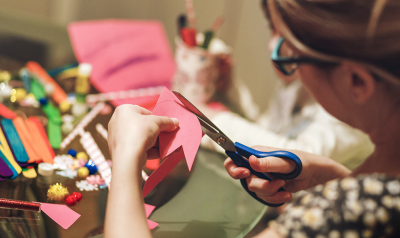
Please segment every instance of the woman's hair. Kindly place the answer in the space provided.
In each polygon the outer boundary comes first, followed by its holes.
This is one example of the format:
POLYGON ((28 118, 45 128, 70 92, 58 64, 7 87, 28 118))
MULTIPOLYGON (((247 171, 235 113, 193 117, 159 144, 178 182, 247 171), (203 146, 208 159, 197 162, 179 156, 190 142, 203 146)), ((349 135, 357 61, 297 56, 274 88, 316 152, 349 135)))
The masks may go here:
POLYGON ((275 1, 277 8, 285 23, 297 39, 307 46, 315 50, 332 55, 351 59, 375 65, 389 72, 400 78, 400 0, 394 0, 391 1, 387 0, 262 0, 262 5, 268 19, 270 15, 267 1, 275 1))

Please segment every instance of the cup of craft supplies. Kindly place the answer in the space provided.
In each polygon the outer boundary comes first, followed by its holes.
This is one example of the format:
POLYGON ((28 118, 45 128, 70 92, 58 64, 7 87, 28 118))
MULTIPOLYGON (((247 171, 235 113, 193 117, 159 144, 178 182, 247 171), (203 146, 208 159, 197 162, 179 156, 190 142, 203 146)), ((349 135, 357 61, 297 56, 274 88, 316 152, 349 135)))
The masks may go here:
POLYGON ((216 93, 223 93, 227 90, 231 80, 232 61, 231 50, 223 41, 217 38, 213 38, 205 44, 207 37, 205 34, 197 34, 196 40, 197 44, 195 45, 186 43, 181 37, 177 37, 175 41, 176 45, 175 58, 177 68, 173 78, 172 86, 172 90, 176 91, 184 95, 187 99, 195 104, 204 104, 210 102, 216 93))

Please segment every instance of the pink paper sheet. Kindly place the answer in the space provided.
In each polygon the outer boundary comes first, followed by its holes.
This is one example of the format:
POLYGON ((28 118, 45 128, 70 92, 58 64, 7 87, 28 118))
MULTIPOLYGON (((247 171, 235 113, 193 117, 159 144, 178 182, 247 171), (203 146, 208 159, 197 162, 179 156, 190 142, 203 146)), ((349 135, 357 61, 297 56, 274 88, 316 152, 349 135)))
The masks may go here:
MULTIPOLYGON (((161 23, 156 21, 141 21, 109 19, 107 20, 100 20, 76 22, 69 25, 68 29, 71 42, 75 55, 79 63, 85 62, 92 64, 93 68, 92 74, 90 79, 93 86, 100 92, 113 92, 123 90, 135 89, 144 87, 161 86, 170 87, 172 77, 175 71, 175 64, 172 52, 161 23)), ((154 102, 158 96, 150 96, 130 99, 116 100, 112 101, 113 106, 117 106, 126 103, 141 105, 147 108, 154 107, 154 102), (149 99, 152 103, 149 107, 149 99)))
POLYGON ((199 147, 202 136, 202 132, 200 124, 196 116, 185 108, 185 107, 179 104, 174 101, 164 101, 158 103, 154 109, 152 113, 154 115, 167 116, 171 118, 178 118, 179 122, 179 127, 175 131, 171 132, 161 132, 159 135, 159 139, 160 157, 164 158, 173 152, 182 145, 184 154, 189 170, 191 170, 197 152, 199 147))
MULTIPOLYGON (((179 119, 179 126, 174 132, 162 132, 159 136, 159 140, 160 158, 166 158, 163 162, 148 178, 143 189, 143 197, 145 197, 185 156, 189 170, 191 170, 203 134, 198 118, 184 106, 176 96, 172 92, 167 89, 164 89, 161 94, 157 103, 152 113, 153 115, 166 116, 179 119)), ((150 228, 153 229, 156 225, 149 220, 147 220, 150 228), (152 228, 151 224, 155 226, 152 228)))
POLYGON ((65 205, 55 204, 45 203, 41 203, 41 211, 42 211, 58 224, 65 229, 68 229, 81 215, 77 213, 65 205))
POLYGON ((179 147, 178 149, 166 158, 163 162, 148 178, 143 188, 143 197, 144 197, 160 182, 183 158, 184 156, 183 152, 182 147, 179 147))

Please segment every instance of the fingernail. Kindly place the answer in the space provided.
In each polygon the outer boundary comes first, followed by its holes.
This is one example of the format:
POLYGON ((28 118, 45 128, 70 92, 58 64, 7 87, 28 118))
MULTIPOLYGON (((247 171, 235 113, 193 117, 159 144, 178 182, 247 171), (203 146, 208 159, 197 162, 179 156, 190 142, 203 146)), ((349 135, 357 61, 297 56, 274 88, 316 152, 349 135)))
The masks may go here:
POLYGON ((243 175, 248 176, 250 175, 250 172, 249 171, 245 171, 244 170, 243 175))
POLYGON ((291 195, 289 194, 285 194, 283 197, 284 200, 287 201, 291 200, 291 195))
POLYGON ((262 164, 261 159, 256 157, 257 165, 261 166, 262 164))
POLYGON ((174 122, 174 126, 177 127, 179 124, 179 120, 176 118, 172 118, 170 119, 174 122))

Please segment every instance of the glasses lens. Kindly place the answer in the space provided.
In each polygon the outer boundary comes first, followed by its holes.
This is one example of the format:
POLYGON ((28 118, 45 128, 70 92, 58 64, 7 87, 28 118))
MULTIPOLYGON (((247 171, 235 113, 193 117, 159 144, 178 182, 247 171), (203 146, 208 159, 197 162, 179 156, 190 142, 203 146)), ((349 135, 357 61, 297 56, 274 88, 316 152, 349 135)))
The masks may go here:
POLYGON ((287 64, 282 64, 282 68, 284 72, 288 75, 292 74, 296 69, 297 69, 298 65, 297 63, 285 63, 287 64))
MULTIPOLYGON (((288 44, 287 44, 285 40, 281 43, 281 44, 278 51, 278 56, 282 58, 287 58, 292 59, 297 58, 297 56, 288 44)), ((287 76, 291 74, 297 69, 298 65, 297 63, 286 63, 288 62, 281 64, 281 68, 287 76)))
POLYGON ((294 52, 286 42, 285 39, 281 44, 278 51, 278 55, 279 57, 290 58, 297 58, 297 57, 294 53, 294 52))

